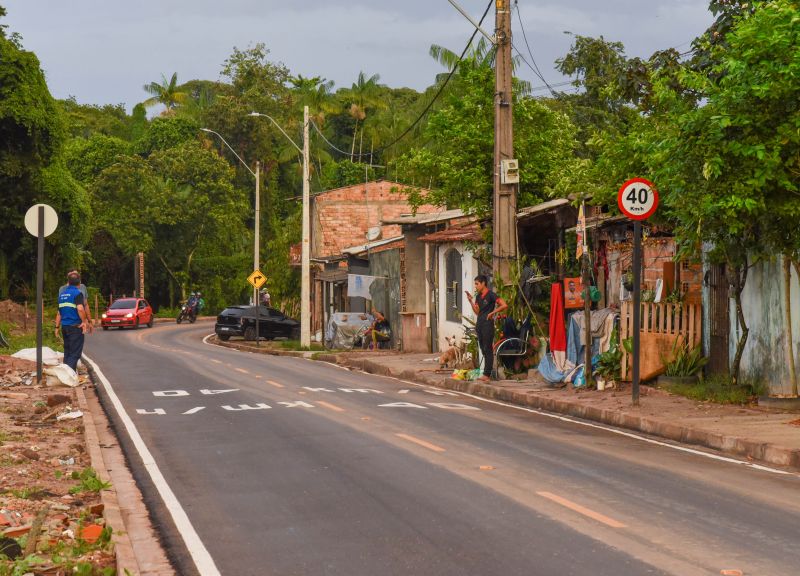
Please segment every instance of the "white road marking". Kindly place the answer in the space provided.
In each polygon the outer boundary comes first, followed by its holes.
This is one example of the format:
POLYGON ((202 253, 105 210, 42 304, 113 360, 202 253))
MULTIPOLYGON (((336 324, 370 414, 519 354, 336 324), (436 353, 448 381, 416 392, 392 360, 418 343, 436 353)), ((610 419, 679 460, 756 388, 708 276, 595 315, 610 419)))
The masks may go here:
POLYGON ((303 388, 310 391, 315 392, 323 392, 332 393, 335 391, 325 388, 319 388, 304 386, 303 388))
POLYGON ((412 408, 427 409, 426 407, 417 404, 405 402, 397 402, 393 403, 381 404, 377 407, 383 407, 404 408, 412 408))
POLYGON ((206 389, 202 389, 201 388, 200 393, 204 395, 214 395, 227 393, 232 392, 239 391, 239 389, 226 389, 216 390, 206 389))
POLYGON ((347 393, 375 394, 384 394, 384 392, 378 390, 367 388, 337 388, 341 391, 347 393))
POLYGON ((189 410, 183 413, 184 415, 188 415, 195 414, 206 408, 201 406, 202 407, 196 407, 189 410))
MULTIPOLYGON (((506 403, 461 392, 454 392, 458 395, 471 398, 479 401, 539 415, 578 425, 602 430, 636 440, 658 446, 715 460, 775 474, 792 476, 800 478, 800 474, 774 468, 767 466, 690 448, 653 439, 634 433, 604 425, 575 419, 561 415, 540 410, 506 403)), ((410 385, 425 390, 432 388, 428 385, 394 377, 361 372, 366 376, 378 378, 384 378, 410 385)), ((325 361, 321 363, 342 370, 351 371, 347 368, 330 362, 325 361)), ((204 343, 222 348, 226 348, 206 341, 214 334, 210 334, 203 339, 204 343)), ((320 361, 309 358, 305 359, 310 362, 318 362, 320 361)))
POLYGON ((481 409, 477 407, 465 404, 453 403, 426 403, 428 405, 444 409, 457 410, 469 410, 480 411, 481 409))
POLYGON ((190 396, 189 392, 184 390, 167 390, 163 391, 154 391, 153 395, 157 397, 173 397, 190 396))
POLYGON ((278 402, 278 404, 282 405, 288 408, 300 407, 311 408, 315 408, 315 406, 306 402, 302 401, 295 401, 293 402, 278 402))
POLYGON ((166 411, 165 410, 160 408, 157 408, 153 410, 141 409, 136 409, 137 414, 144 415, 166 415, 166 411))
POLYGON ((156 488, 172 518, 194 562, 198 572, 202 576, 221 576, 212 557, 202 542, 183 508, 161 472, 156 462, 113 388, 96 363, 84 354, 83 358, 94 369, 121 420, 156 488))
POLYGON ((223 405, 222 408, 226 410, 233 411, 261 410, 271 409, 271 406, 263 403, 257 403, 254 407, 247 404, 239 404, 237 409, 229 405, 223 405))
POLYGON ((406 394, 410 391, 407 389, 403 389, 398 391, 399 394, 406 394))

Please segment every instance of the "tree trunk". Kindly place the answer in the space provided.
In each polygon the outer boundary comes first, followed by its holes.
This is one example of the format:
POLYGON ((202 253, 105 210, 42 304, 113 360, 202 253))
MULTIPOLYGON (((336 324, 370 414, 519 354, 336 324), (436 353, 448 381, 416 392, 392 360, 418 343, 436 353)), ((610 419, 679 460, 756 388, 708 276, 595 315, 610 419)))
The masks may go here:
POLYGON ((351 154, 350 161, 353 162, 355 146, 355 143, 358 132, 358 118, 356 118, 351 148, 351 154))
POLYGON ((362 153, 363 149, 363 135, 364 129, 362 124, 362 128, 360 133, 359 146, 359 160, 361 161, 362 157, 363 157, 362 153))
MULTIPOLYGON (((791 269, 792 261, 789 255, 784 255, 783 261, 784 275, 784 296, 787 345, 787 351, 789 363, 790 375, 792 390, 792 396, 798 397, 798 385, 794 355, 793 332, 792 326, 791 303, 791 269)), ((800 262, 794 262, 796 270, 800 267, 800 262)))
POLYGON ((177 278, 173 272, 166 263, 162 256, 159 253, 159 259, 167 272, 179 287, 181 292, 181 302, 186 301, 186 289, 185 285, 180 282, 177 278))
POLYGON ((735 386, 739 383, 740 367, 744 349, 749 333, 744 316, 741 296, 744 289, 748 273, 748 267, 747 258, 745 257, 744 264, 738 265, 727 264, 733 273, 732 280, 738 322, 741 328, 741 334, 737 342, 737 346, 732 368, 732 382, 735 386))

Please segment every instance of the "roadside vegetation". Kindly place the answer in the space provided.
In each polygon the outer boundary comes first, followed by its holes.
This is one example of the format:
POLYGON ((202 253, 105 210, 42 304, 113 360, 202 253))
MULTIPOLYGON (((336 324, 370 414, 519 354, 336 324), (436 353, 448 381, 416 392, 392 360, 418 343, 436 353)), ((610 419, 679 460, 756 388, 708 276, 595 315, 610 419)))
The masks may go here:
POLYGON ((693 400, 723 404, 733 404, 740 405, 755 404, 758 397, 765 394, 766 388, 764 384, 756 381, 741 381, 735 384, 729 376, 713 375, 689 384, 676 384, 664 387, 667 391, 693 400))
MULTIPOLYGON (((273 59, 264 44, 234 49, 221 65, 219 80, 184 79, 179 72, 164 70, 161 79, 143 79, 142 101, 129 111, 122 105, 93 106, 52 97, 36 56, 24 48, 24 39, 1 25, 4 9, 0 8, 0 139, 17 145, 0 151, 0 187, 7 197, 0 209, 0 299, 31 300, 33 243, 21 231, 21 215, 35 200, 44 199, 63 215, 61 228, 47 241, 48 292, 54 292, 65 270, 77 266, 104 297, 131 292, 134 255, 144 252, 146 292, 154 305, 172 311, 191 290, 202 289, 211 315, 228 305, 247 301, 252 237, 252 176, 209 129, 219 132, 248 164, 262 162, 262 259, 274 305, 292 315, 298 308, 299 274, 289 263, 289 247, 300 240, 301 167, 294 146, 265 119, 248 116, 253 111, 269 115, 299 141, 304 104, 311 110, 311 193, 376 178, 395 180, 418 202, 429 201, 483 215, 489 214, 492 184, 493 80, 491 47, 477 41, 459 61, 461 46, 429 48, 443 70, 423 92, 383 85, 378 71, 354 71, 352 85, 336 86, 322 75, 304 78, 273 59), (419 192, 422 187, 432 190, 426 199, 419 192)), ((555 197, 591 197, 591 202, 616 210, 616 188, 628 177, 646 175, 660 188, 661 206, 654 224, 674 230, 683 258, 705 258, 728 268, 740 331, 733 363, 733 381, 740 380, 740 360, 749 335, 741 302, 749 268, 760 259, 784 258, 786 268, 800 270, 800 183, 800 136, 798 132, 800 9, 794 0, 709 0, 716 21, 684 51, 666 47, 648 58, 628 57, 622 42, 574 35, 571 49, 556 64, 575 83, 567 92, 514 83, 515 152, 520 162, 519 208, 555 197)))

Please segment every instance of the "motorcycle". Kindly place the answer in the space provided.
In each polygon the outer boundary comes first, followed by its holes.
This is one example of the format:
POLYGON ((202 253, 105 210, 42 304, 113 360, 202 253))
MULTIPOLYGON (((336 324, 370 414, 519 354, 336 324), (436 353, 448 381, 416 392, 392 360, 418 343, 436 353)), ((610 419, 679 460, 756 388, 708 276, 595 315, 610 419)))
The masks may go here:
POLYGON ((196 314, 193 306, 189 305, 188 303, 184 303, 181 307, 180 312, 176 319, 177 324, 181 324, 183 320, 187 320, 191 323, 194 323, 196 319, 196 314))

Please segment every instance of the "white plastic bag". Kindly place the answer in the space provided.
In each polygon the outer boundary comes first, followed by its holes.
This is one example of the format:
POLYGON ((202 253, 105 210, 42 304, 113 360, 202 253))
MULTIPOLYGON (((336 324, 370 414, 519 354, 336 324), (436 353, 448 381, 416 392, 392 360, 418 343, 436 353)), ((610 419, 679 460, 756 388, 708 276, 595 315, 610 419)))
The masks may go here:
POLYGON ((65 364, 59 364, 55 366, 43 369, 43 374, 47 375, 47 386, 62 386, 76 387, 80 385, 77 373, 69 366, 65 364))
MULTIPOLYGON (((53 366, 59 365, 63 358, 63 353, 55 351, 48 347, 42 347, 42 361, 44 365, 53 366)), ((30 361, 36 362, 36 348, 26 348, 19 351, 12 355, 12 357, 30 361)))

